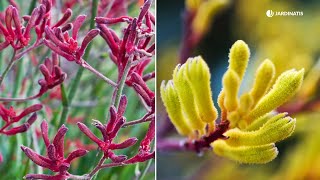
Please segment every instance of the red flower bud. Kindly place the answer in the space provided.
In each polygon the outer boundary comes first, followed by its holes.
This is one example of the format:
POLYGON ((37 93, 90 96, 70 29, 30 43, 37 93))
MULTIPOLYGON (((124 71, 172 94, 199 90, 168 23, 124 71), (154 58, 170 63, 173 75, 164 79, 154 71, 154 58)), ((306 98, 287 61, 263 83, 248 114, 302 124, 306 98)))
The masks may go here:
POLYGON ((66 22, 72 15, 72 10, 68 8, 64 13, 63 17, 52 27, 58 27, 66 22))
POLYGON ((130 138, 121 143, 117 144, 112 144, 110 145, 110 149, 122 149, 127 148, 135 144, 138 140, 137 138, 133 137, 131 138, 130 138))
POLYGON ((80 28, 84 22, 86 18, 86 15, 79 15, 73 23, 72 38, 75 39, 78 37, 78 33, 80 28))
POLYGON ((117 115, 118 113, 118 118, 122 117, 124 115, 127 105, 128 101, 126 96, 124 95, 122 95, 120 99, 119 106, 118 105, 118 110, 117 115))
POLYGON ((45 143, 46 147, 48 147, 50 143, 48 136, 48 125, 46 121, 43 121, 41 124, 41 131, 43 139, 45 143))
POLYGON ((64 139, 65 135, 68 130, 68 128, 63 125, 59 128, 59 129, 55 137, 54 136, 53 144, 56 150, 59 157, 65 157, 63 156, 64 152, 64 139))
POLYGON ((83 56, 84 53, 86 48, 87 48, 88 45, 92 40, 93 39, 100 33, 100 30, 96 29, 93 29, 89 31, 86 35, 83 41, 82 42, 80 49, 79 48, 78 53, 79 57, 83 56))
POLYGON ((117 115, 116 108, 113 106, 111 106, 109 112, 110 110, 110 118, 106 126, 106 129, 108 133, 112 133, 111 132, 113 129, 115 125, 115 123, 117 119, 117 115))
POLYGON ((103 144, 103 141, 102 141, 92 133, 90 129, 84 124, 80 122, 77 123, 77 124, 80 130, 88 137, 97 144, 99 145, 103 144))
POLYGON ((76 150, 75 150, 69 154, 66 160, 66 162, 71 163, 71 161, 72 161, 77 158, 80 157, 81 157, 87 154, 89 152, 86 150, 82 149, 78 149, 76 150))

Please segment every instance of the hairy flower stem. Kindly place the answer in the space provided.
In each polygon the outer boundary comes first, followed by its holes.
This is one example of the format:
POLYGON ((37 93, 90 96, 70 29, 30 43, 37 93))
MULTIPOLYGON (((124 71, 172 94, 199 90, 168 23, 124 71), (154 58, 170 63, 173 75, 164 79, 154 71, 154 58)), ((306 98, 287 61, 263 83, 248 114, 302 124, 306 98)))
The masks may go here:
MULTIPOLYGON (((84 69, 85 68, 79 68, 78 70, 75 78, 71 85, 71 87, 68 94, 68 102, 69 100, 68 106, 67 106, 63 108, 59 123, 60 124, 66 122, 69 110, 69 104, 71 104, 74 97, 78 88, 80 80, 82 76, 84 69)), ((93 0, 92 2, 92 6, 90 24, 90 29, 96 28, 95 27, 95 19, 97 12, 98 0, 93 0)), ((92 43, 90 43, 86 49, 84 54, 83 59, 88 59, 89 55, 90 55, 90 51, 92 47, 92 43)))
POLYGON ((142 123, 146 122, 151 121, 154 117, 153 113, 149 112, 146 114, 141 118, 137 120, 133 120, 125 123, 122 127, 122 128, 126 128, 126 127, 142 123))
POLYGON ((114 103, 113 103, 115 107, 118 107, 122 93, 125 83, 126 80, 130 69, 131 68, 131 64, 133 57, 133 55, 130 55, 130 56, 124 70, 120 80, 119 81, 118 86, 115 90, 115 94, 116 94, 114 103))
POLYGON ((32 96, 24 98, 10 98, 0 97, 0 102, 11 102, 15 101, 16 102, 23 102, 31 100, 38 98, 38 95, 33 95, 35 96, 32 96))
POLYGON ((222 121, 218 126, 217 124, 216 130, 213 132, 208 136, 202 137, 201 139, 194 141, 178 140, 174 139, 160 140, 157 143, 157 148, 161 151, 182 151, 180 150, 189 151, 194 151, 198 153, 202 152, 205 148, 206 149, 210 148, 210 144, 215 141, 219 139, 223 139, 228 138, 223 135, 228 129, 229 127, 229 121, 222 121))
POLYGON ((0 87, 4 79, 9 71, 13 66, 15 62, 16 49, 15 51, 14 49, 12 57, 8 65, 5 70, 0 77, 0 87))
POLYGON ((117 84, 108 78, 106 77, 98 71, 91 66, 86 62, 81 66, 84 68, 90 71, 95 74, 95 75, 103 80, 114 87, 117 87, 117 84))

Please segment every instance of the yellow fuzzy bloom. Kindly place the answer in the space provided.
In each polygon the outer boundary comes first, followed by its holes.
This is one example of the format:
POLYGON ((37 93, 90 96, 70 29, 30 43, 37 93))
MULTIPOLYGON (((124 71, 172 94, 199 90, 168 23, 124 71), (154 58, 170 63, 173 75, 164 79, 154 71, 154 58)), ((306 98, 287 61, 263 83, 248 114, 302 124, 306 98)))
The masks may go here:
POLYGON ((224 135, 228 137, 229 137, 226 141, 229 145, 236 146, 244 145, 245 146, 261 145, 265 144, 274 143, 282 140, 288 137, 292 134, 295 127, 296 121, 297 120, 290 118, 292 117, 284 117, 282 118, 272 118, 267 121, 260 129, 253 131, 243 131, 237 128, 227 131, 224 135))
POLYGON ((277 149, 273 143, 259 146, 238 146, 234 147, 229 145, 223 140, 216 140, 218 141, 214 141, 211 145, 213 148, 213 150, 217 155, 229 158, 240 163, 260 164, 264 164, 269 162, 273 160, 278 154, 278 150, 277 149))
POLYGON ((189 136, 193 133, 192 132, 184 115, 183 114, 182 107, 181 107, 178 95, 174 87, 172 80, 170 80, 167 84, 166 86, 164 81, 161 85, 161 97, 166 108, 170 119, 179 133, 180 134, 185 136, 189 136))
POLYGON ((266 59, 258 68, 256 72, 255 80, 254 81, 254 85, 250 93, 253 99, 254 104, 256 104, 260 99, 268 90, 272 83, 275 76, 275 67, 273 63, 270 60, 266 59))
POLYGON ((217 117, 217 109, 215 108, 213 103, 211 90, 210 83, 210 77, 211 77, 209 68, 206 63, 202 58, 201 56, 198 56, 194 58, 189 58, 185 65, 186 65, 186 75, 191 84, 191 88, 195 97, 195 99, 198 109, 199 114, 202 121, 208 123, 212 123, 217 117))
POLYGON ((229 57, 229 69, 230 69, 236 72, 241 82, 241 80, 242 80, 247 67, 250 55, 250 51, 248 46, 244 41, 240 40, 237 40, 232 46, 230 50, 229 57))
POLYGON ((266 163, 274 159, 278 153, 277 149, 274 144, 290 136, 294 131, 296 124, 296 119, 287 116, 287 113, 278 113, 274 111, 296 93, 302 84, 304 73, 303 69, 299 71, 293 70, 286 71, 279 76, 271 88, 276 73, 274 64, 268 59, 263 62, 257 69, 253 86, 249 92, 244 93, 238 98, 239 89, 247 67, 250 55, 250 50, 245 42, 239 40, 234 43, 230 50, 229 57, 229 66, 222 79, 222 83, 223 87, 218 98, 218 104, 221 110, 220 123, 215 130, 215 120, 219 116, 212 100, 212 95, 210 85, 210 72, 208 67, 204 60, 199 56, 187 60, 185 64, 176 66, 173 75, 173 80, 170 80, 167 84, 163 83, 161 87, 161 96, 172 122, 180 134, 191 137, 196 142, 191 146, 206 145, 210 144, 217 155, 226 157, 241 163, 266 163), (219 139, 222 137, 228 137, 224 139, 219 139))
POLYGON ((233 111, 237 109, 239 104, 238 100, 239 101, 237 96, 240 85, 240 79, 236 72, 231 69, 230 69, 224 74, 223 79, 223 88, 225 95, 224 105, 228 111, 233 111))
POLYGON ((278 107, 284 103, 296 93, 300 88, 303 80, 304 71, 303 69, 299 71, 293 70, 291 70, 287 71, 281 74, 278 78, 270 91, 264 96, 261 99, 255 107, 249 114, 246 118, 249 122, 269 112, 278 107))
POLYGON ((202 136, 204 133, 205 123, 203 123, 200 117, 197 106, 195 101, 195 97, 192 91, 191 84, 186 75, 186 65, 184 64, 181 66, 177 66, 174 71, 173 76, 173 82, 179 96, 180 101, 186 115, 189 124, 192 129, 195 130, 199 131, 202 136))

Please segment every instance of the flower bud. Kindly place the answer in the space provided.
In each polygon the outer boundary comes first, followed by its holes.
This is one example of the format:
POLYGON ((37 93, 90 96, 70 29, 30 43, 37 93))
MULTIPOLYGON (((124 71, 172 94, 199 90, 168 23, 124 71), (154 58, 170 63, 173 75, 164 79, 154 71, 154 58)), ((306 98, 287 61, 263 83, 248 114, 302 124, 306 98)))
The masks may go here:
POLYGON ((250 122, 259 117, 267 113, 280 106, 284 103, 296 93, 300 88, 303 80, 304 71, 303 69, 299 71, 293 70, 291 70, 287 71, 281 74, 278 78, 270 91, 264 96, 261 99, 255 107, 249 114, 245 119, 246 119, 250 122))
POLYGON ((273 63, 270 60, 266 59, 258 68, 256 72, 254 83, 250 93, 253 99, 254 104, 256 104, 264 94, 268 91, 275 76, 275 67, 273 63))
POLYGON ((133 137, 131 138, 130 138, 121 143, 117 144, 112 144, 110 147, 110 149, 122 149, 127 148, 135 144, 138 140, 137 138, 133 137))
POLYGON ((224 140, 217 140, 211 144, 215 153, 220 156, 226 157, 235 161, 238 161, 239 163, 258 164, 264 164, 273 160, 278 155, 278 151, 274 144, 269 144, 258 146, 231 146, 227 144, 224 140))

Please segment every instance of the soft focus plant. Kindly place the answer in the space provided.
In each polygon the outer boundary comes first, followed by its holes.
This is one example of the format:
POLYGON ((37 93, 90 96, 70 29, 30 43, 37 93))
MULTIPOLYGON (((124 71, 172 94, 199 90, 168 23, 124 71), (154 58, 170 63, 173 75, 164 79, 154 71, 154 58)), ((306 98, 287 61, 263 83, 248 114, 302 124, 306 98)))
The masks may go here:
POLYGON ((124 178, 143 178, 147 173, 155 155, 153 145, 155 126, 155 96, 152 81, 155 75, 153 62, 155 49, 154 38, 155 17, 152 13, 153 9, 152 0, 146 0, 141 2, 117 0, 113 1, 74 1, 32 0, 30 4, 23 1, 10 1, 6 2, 0 1, 0 90, 0 115, 3 120, 0 124, 0 173, 7 179, 17 178, 34 179, 93 179, 100 172, 99 177, 108 179, 112 176, 120 176, 124 178), (102 140, 96 136, 97 132, 94 128, 88 127, 89 119, 93 119, 92 123, 102 134, 102 140), (56 134, 51 142, 49 138, 56 130, 56 134), (11 162, 14 158, 23 163, 17 163, 11 162), (35 120, 40 118, 44 119, 41 124, 35 120), (111 167, 125 166, 119 169, 111 167), (67 135, 68 128, 72 130, 67 135), (42 137, 44 143, 38 140, 42 137), (25 6, 29 6, 27 13, 26 10, 25 6), (21 137, 18 133, 25 133, 21 137))

